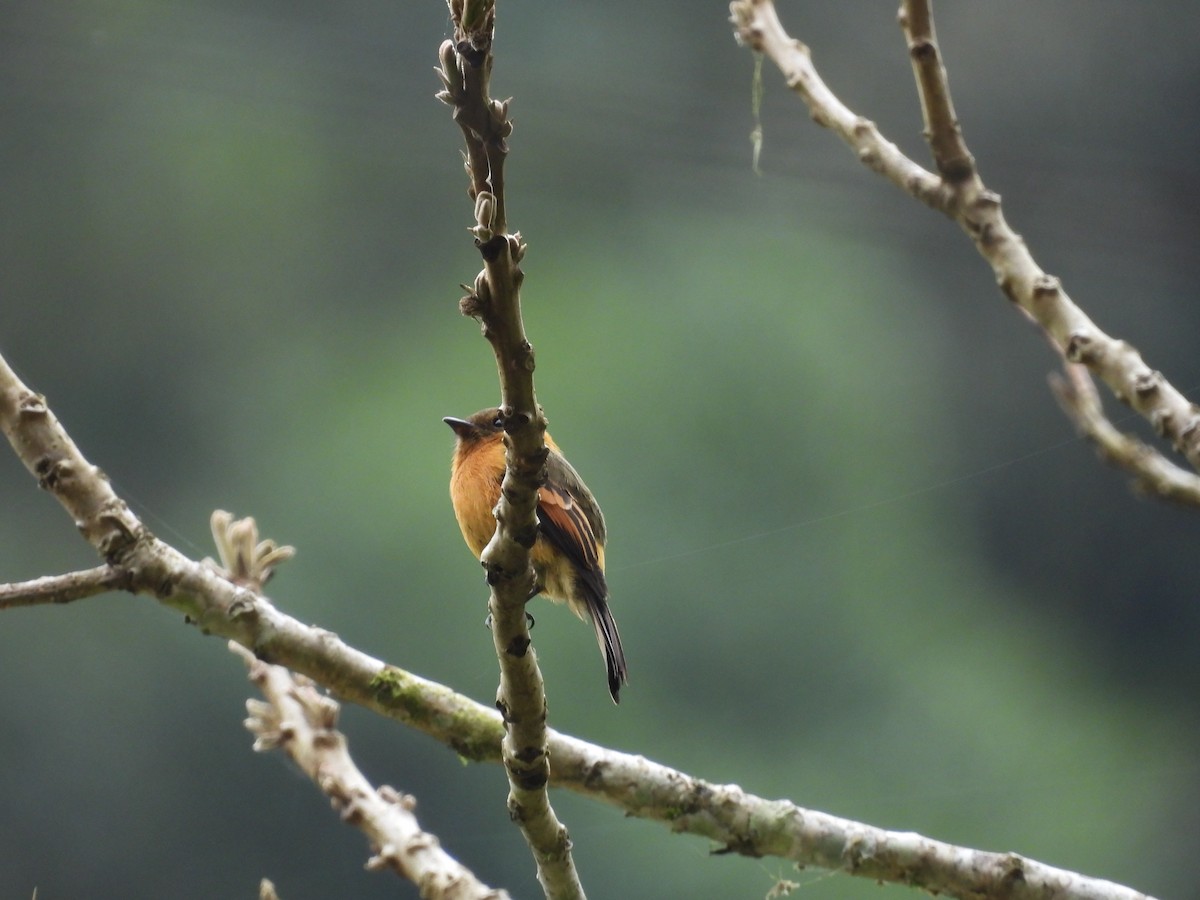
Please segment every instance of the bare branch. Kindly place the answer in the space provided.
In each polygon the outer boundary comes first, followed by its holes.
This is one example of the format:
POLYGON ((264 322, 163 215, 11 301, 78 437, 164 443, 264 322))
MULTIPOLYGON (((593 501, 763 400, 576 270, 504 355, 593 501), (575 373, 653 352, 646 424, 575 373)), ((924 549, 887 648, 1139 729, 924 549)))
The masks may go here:
MULTIPOLYGON (((1041 270, 1021 237, 1004 221, 999 195, 987 189, 978 174, 959 132, 935 39, 928 2, 906 2, 899 18, 908 38, 931 146, 943 178, 920 167, 880 135, 874 124, 850 112, 824 84, 812 64, 809 49, 786 34, 770 0, 736 0, 730 6, 738 40, 772 59, 808 107, 815 121, 835 131, 857 154, 861 161, 917 199, 956 220, 991 266, 1001 290, 1044 330, 1069 361, 1083 365, 1150 423, 1196 469, 1200 469, 1200 410, 1158 372, 1148 367, 1134 347, 1105 333, 1072 301, 1056 278, 1041 270)), ((1153 493, 1192 503, 1166 483, 1152 487, 1153 493)), ((1172 464, 1162 457, 1149 470, 1170 473, 1172 464)), ((1168 480, 1176 481, 1181 473, 1172 472, 1168 480)))
POLYGON ((909 52, 918 86, 926 134, 938 171, 945 180, 953 184, 974 178, 976 174, 974 159, 966 148, 950 96, 947 73, 941 60, 935 36, 929 0, 904 0, 900 14, 900 21, 908 39, 909 52))
POLYGON ((786 34, 772 4, 763 0, 737 0, 730 7, 738 38, 744 44, 769 57, 781 71, 789 87, 802 97, 816 123, 832 130, 850 146, 864 165, 887 178, 903 190, 943 213, 949 210, 952 192, 942 180, 907 157, 895 145, 884 138, 873 122, 855 114, 838 99, 820 77, 812 63, 809 47, 786 34))
MULTIPOLYGON (((674 830, 703 835, 721 844, 725 851, 754 857, 771 856, 792 860, 803 867, 818 867, 879 881, 921 887, 925 892, 973 900, 989 896, 1022 900, 1149 900, 1148 896, 1121 885, 1048 866, 1013 853, 996 853, 957 847, 910 832, 888 831, 797 806, 787 800, 769 800, 750 795, 735 785, 718 785, 699 780, 641 758, 606 751, 585 772, 604 779, 606 795, 621 797, 626 813, 667 821, 674 830)), ((560 748, 555 740, 551 745, 558 770, 560 748)))
POLYGON ((510 784, 509 813, 523 833, 537 863, 539 880, 548 896, 567 898, 585 896, 571 854, 571 839, 550 805, 547 789, 551 769, 546 751, 546 704, 544 686, 526 624, 525 605, 536 585, 529 552, 537 537, 536 505, 539 487, 545 482, 545 418, 533 392, 534 354, 521 320, 519 290, 524 277, 519 265, 526 248, 519 233, 508 234, 502 169, 512 128, 507 103, 489 99, 495 16, 493 0, 450 0, 456 40, 441 44, 439 76, 445 88, 437 97, 451 106, 467 145, 465 159, 475 206, 472 233, 485 265, 469 294, 460 301, 460 312, 479 320, 496 356, 506 428, 506 469, 496 510, 497 530, 480 557, 492 589, 489 603, 493 638, 502 673, 497 701, 505 722, 504 761, 510 784))
POLYGON ((470 871, 441 848, 436 837, 422 830, 414 813, 416 799, 385 786, 375 789, 352 761, 345 737, 335 728, 340 710, 336 702, 319 692, 312 680, 291 674, 286 668, 261 662, 241 646, 231 641, 228 647, 246 663, 251 678, 267 701, 248 700, 246 726, 255 736, 254 750, 282 749, 329 799, 343 821, 360 829, 371 842, 374 855, 367 865, 373 869, 390 868, 420 887, 421 897, 441 900, 506 900, 508 893, 487 887, 470 871))
POLYGON ((114 566, 104 565, 95 568, 60 575, 48 576, 20 583, 0 584, 0 610, 46 604, 64 604, 112 591, 128 589, 128 573, 114 566))

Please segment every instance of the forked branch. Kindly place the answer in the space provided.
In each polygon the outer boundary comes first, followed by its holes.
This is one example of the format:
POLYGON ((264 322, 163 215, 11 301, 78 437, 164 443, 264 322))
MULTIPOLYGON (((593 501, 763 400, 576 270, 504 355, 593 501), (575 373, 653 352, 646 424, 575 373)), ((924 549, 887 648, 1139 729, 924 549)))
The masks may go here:
MULTIPOLYGON (((730 7, 738 41, 770 57, 808 107, 814 120, 836 132, 856 153, 860 161, 920 201, 957 221, 989 264, 1003 293, 1046 332, 1068 362, 1079 364, 1105 383, 1117 398, 1138 412, 1196 469, 1200 469, 1200 409, 1143 360, 1135 347, 1102 331, 1067 294, 1059 280, 1041 269, 1021 237, 1004 220, 999 195, 986 187, 965 144, 951 100, 946 72, 936 41, 928 0, 905 0, 900 13, 921 100, 925 130, 939 174, 924 169, 884 138, 873 123, 851 112, 824 83, 814 67, 808 47, 787 35, 770 0, 736 0, 730 7)), ((1109 458, 1134 472, 1146 492, 1200 507, 1200 477, 1177 466, 1145 445, 1138 467, 1127 466, 1128 455, 1113 455, 1109 458), (1158 457, 1152 465, 1144 465, 1146 452, 1158 457)), ((1095 419, 1074 417, 1084 428, 1095 419)), ((1096 431, 1088 436, 1102 444, 1096 431)))

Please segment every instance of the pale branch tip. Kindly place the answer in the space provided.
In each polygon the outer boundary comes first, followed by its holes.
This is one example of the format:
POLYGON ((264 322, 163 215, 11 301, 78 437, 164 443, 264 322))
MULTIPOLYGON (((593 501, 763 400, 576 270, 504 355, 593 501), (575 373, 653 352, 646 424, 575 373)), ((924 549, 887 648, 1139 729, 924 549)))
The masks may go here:
POLYGON ((452 116, 462 132, 466 147, 464 155, 465 165, 469 180, 468 194, 473 200, 484 191, 494 194, 495 210, 492 226, 497 233, 506 231, 504 176, 504 161, 508 151, 507 139, 514 129, 508 115, 511 98, 501 101, 490 99, 489 84, 493 59, 491 54, 494 8, 478 19, 482 24, 467 37, 460 23, 463 10, 451 10, 456 23, 456 40, 440 44, 438 75, 443 89, 436 94, 438 100, 452 107, 452 116))
POLYGON ((233 582, 259 592, 274 575, 276 567, 292 558, 297 550, 291 546, 279 546, 272 540, 260 540, 257 524, 252 516, 236 520, 232 513, 222 510, 215 510, 210 517, 210 526, 220 561, 219 570, 233 582))
POLYGON ((477 50, 489 45, 494 31, 495 9, 495 0, 448 0, 448 5, 457 36, 471 47, 477 50))

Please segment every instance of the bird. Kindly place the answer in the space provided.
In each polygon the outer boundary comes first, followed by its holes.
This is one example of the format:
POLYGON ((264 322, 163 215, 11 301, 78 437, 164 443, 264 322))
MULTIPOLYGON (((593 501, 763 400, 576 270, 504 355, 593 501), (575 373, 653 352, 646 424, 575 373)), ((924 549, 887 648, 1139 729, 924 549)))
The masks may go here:
MULTIPOLYGON (((539 488, 537 509, 538 533, 529 555, 537 580, 531 597, 540 594, 554 602, 563 603, 581 619, 591 623, 605 661, 609 694, 618 704, 621 685, 628 683, 627 666, 619 631, 608 602, 609 593, 604 571, 607 532, 603 514, 590 490, 547 432, 544 439, 548 450, 545 483, 539 488)), ((467 546, 478 560, 497 529, 493 511, 499 500, 505 468, 504 415, 500 408, 488 408, 466 418, 446 417, 442 420, 453 430, 456 438, 451 470, 450 493, 456 518, 467 546)))

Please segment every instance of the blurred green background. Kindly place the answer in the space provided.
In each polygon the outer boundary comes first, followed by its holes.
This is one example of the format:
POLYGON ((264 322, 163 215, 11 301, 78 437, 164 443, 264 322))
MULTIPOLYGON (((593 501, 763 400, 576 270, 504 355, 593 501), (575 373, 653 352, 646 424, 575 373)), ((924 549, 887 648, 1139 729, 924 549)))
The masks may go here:
MULTIPOLYGON (((1021 853, 1168 897, 1195 896, 1195 835, 1200 831, 1198 514, 1140 500, 1075 437, 1044 385, 1056 361, 1038 334, 1009 308, 963 234, 862 168, 766 67, 762 177, 751 173, 751 55, 732 41, 725 3, 501 2, 494 93, 515 96, 508 186, 511 221, 529 241, 523 304, 551 429, 602 502, 610 525, 610 584, 632 671, 620 709, 609 702, 590 628, 537 603, 535 636, 556 728, 754 792, 960 844, 1021 853)), ((195 557, 213 554, 206 523, 213 507, 257 516, 265 534, 300 549, 269 589, 281 608, 369 652, 489 703, 496 681, 480 571, 463 546, 446 497, 451 435, 439 419, 493 404, 499 395, 490 350, 456 302, 479 268, 455 129, 431 69, 450 24, 441 2, 8 0, 0 33, 0 349, 156 533, 195 557)), ((389 875, 364 873, 365 843, 279 755, 255 756, 241 722, 249 690, 240 662, 150 599, 108 595, 69 607, 6 612, 0 620, 0 898, 251 897, 267 875, 286 899, 416 896, 389 875)), ((1040 260, 1108 331, 1130 340, 1181 389, 1200 392, 1198 128, 1200 9, 1191 3, 975 2, 942 4, 938 26, 962 123, 982 171, 1040 260)), ((762 897, 779 876, 801 880, 807 898, 880 897, 874 884, 764 861, 709 856, 710 846, 562 791, 554 794, 592 898, 762 897)), ((342 723, 369 777, 418 794, 420 820, 484 879, 528 898, 540 894, 520 836, 507 820, 500 768, 462 765, 444 746, 352 708, 342 723)), ((924 163, 917 101, 893 3, 783 3, 780 14, 842 98, 924 163)), ((96 563, 59 508, 7 453, 0 455, 0 580, 19 580, 96 563)))

